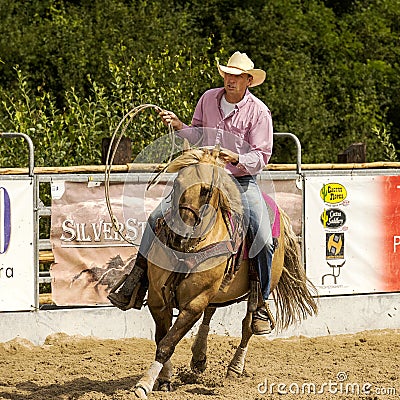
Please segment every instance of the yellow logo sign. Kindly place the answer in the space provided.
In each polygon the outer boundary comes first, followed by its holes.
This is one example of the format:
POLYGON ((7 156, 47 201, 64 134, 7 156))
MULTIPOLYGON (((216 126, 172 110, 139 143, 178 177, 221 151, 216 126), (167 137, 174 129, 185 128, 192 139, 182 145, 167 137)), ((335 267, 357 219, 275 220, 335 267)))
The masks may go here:
POLYGON ((327 253, 326 255, 328 259, 331 258, 343 258, 344 252, 344 235, 345 234, 342 233, 338 234, 328 234, 326 237, 326 247, 327 253))
POLYGON ((345 187, 341 184, 339 183, 328 183, 323 185, 320 191, 320 196, 325 203, 334 204, 340 203, 346 199, 347 195, 347 191, 345 187))

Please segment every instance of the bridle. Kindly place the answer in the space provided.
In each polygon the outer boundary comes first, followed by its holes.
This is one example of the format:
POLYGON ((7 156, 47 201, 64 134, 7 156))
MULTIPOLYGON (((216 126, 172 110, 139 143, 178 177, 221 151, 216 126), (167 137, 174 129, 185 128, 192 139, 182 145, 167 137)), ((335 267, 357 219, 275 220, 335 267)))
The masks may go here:
MULTIPOLYGON (((191 243, 191 246, 185 251, 193 251, 200 241, 204 239, 200 237, 192 237, 203 220, 205 211, 211 200, 213 196, 215 188, 216 172, 216 166, 212 166, 212 173, 211 182, 207 189, 207 192, 205 200, 203 203, 203 206, 198 209, 187 203, 179 203, 175 212, 172 208, 171 212, 173 213, 172 220, 174 220, 174 214, 178 213, 179 216, 181 210, 186 210, 190 212, 194 217, 195 222, 192 226, 190 234, 184 237, 180 235, 175 233, 175 237, 177 235, 182 237, 182 242, 191 243)), ((216 207, 217 209, 219 206, 219 198, 216 207)))
POLYGON ((191 212, 194 215, 195 219, 195 224, 192 226, 195 228, 200 224, 201 220, 200 211, 196 209, 193 208, 190 204, 186 203, 179 204, 178 211, 183 210, 187 210, 191 212))

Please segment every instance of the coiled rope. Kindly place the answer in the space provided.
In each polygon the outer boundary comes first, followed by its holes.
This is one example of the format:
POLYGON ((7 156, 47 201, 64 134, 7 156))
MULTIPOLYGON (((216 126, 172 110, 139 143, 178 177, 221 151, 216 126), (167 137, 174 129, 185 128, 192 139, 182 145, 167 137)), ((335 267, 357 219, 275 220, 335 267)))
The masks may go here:
MULTIPOLYGON (((138 247, 139 244, 132 241, 125 237, 121 231, 121 226, 120 226, 117 218, 113 212, 110 199, 110 178, 113 162, 120 142, 132 120, 142 111, 149 108, 155 109, 158 113, 164 110, 163 109, 153 104, 143 104, 136 107, 126 113, 116 128, 111 138, 106 158, 105 169, 105 195, 107 207, 114 230, 127 242, 138 247)), ((176 143, 174 130, 170 122, 168 125, 168 131, 171 141, 171 149, 167 165, 171 161, 175 151, 176 143)), ((147 190, 152 186, 157 183, 160 176, 159 172, 148 185, 147 190)))

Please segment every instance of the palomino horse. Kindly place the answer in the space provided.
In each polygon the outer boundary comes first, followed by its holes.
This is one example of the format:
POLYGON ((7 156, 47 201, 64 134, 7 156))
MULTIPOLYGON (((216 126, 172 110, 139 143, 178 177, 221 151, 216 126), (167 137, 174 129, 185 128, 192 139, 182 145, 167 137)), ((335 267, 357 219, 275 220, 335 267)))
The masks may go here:
MULTIPOLYGON (((238 186, 223 169, 224 165, 218 157, 218 150, 193 149, 186 152, 170 163, 167 172, 178 172, 171 195, 171 210, 157 226, 156 237, 148 256, 148 276, 149 280, 148 305, 156 325, 155 340, 157 346, 155 360, 136 385, 134 391, 138 398, 146 399, 158 378, 159 390, 169 390, 172 373, 171 357, 177 344, 204 314, 203 320, 193 345, 191 366, 194 371, 204 371, 206 364, 206 344, 210 321, 216 306, 229 304, 236 300, 245 298, 249 293, 248 260, 241 260, 240 268, 231 260, 238 249, 237 240, 243 235, 237 234, 243 213, 238 186), (172 325, 173 308, 177 308, 180 312, 172 325)), ((279 245, 274 254, 272 270, 271 286, 278 309, 278 315, 281 329, 316 312, 317 306, 308 288, 308 282, 298 258, 297 246, 288 216, 280 209, 281 227, 279 245)), ((243 372, 245 355, 252 334, 251 325, 252 313, 248 312, 242 323, 242 340, 228 368, 227 376, 238 376, 243 372)))

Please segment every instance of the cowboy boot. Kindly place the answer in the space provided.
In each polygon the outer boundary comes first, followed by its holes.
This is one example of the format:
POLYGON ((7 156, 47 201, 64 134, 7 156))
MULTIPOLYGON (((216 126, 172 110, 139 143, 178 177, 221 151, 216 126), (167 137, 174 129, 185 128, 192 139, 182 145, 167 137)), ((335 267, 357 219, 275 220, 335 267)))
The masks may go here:
POLYGON ((273 328, 269 317, 269 314, 265 306, 265 304, 252 313, 252 321, 251 328, 254 335, 265 335, 271 333, 273 328))
POLYGON ((249 274, 248 272, 249 280, 250 292, 249 294, 247 306, 247 311, 251 313, 255 312, 257 309, 259 303, 261 287, 260 286, 257 273, 254 267, 252 260, 249 260, 249 274))
POLYGON ((262 289, 258 288, 259 299, 258 303, 257 308, 252 314, 252 319, 251 328, 254 335, 265 335, 271 333, 275 326, 275 322, 268 305, 264 301, 261 294, 261 290, 262 289))
POLYGON ((133 267, 130 273, 124 275, 120 281, 111 289, 110 293, 107 297, 113 305, 124 311, 125 311, 131 308, 139 309, 142 307, 144 298, 146 294, 148 286, 147 271, 147 261, 145 257, 139 253, 138 253, 133 267))

